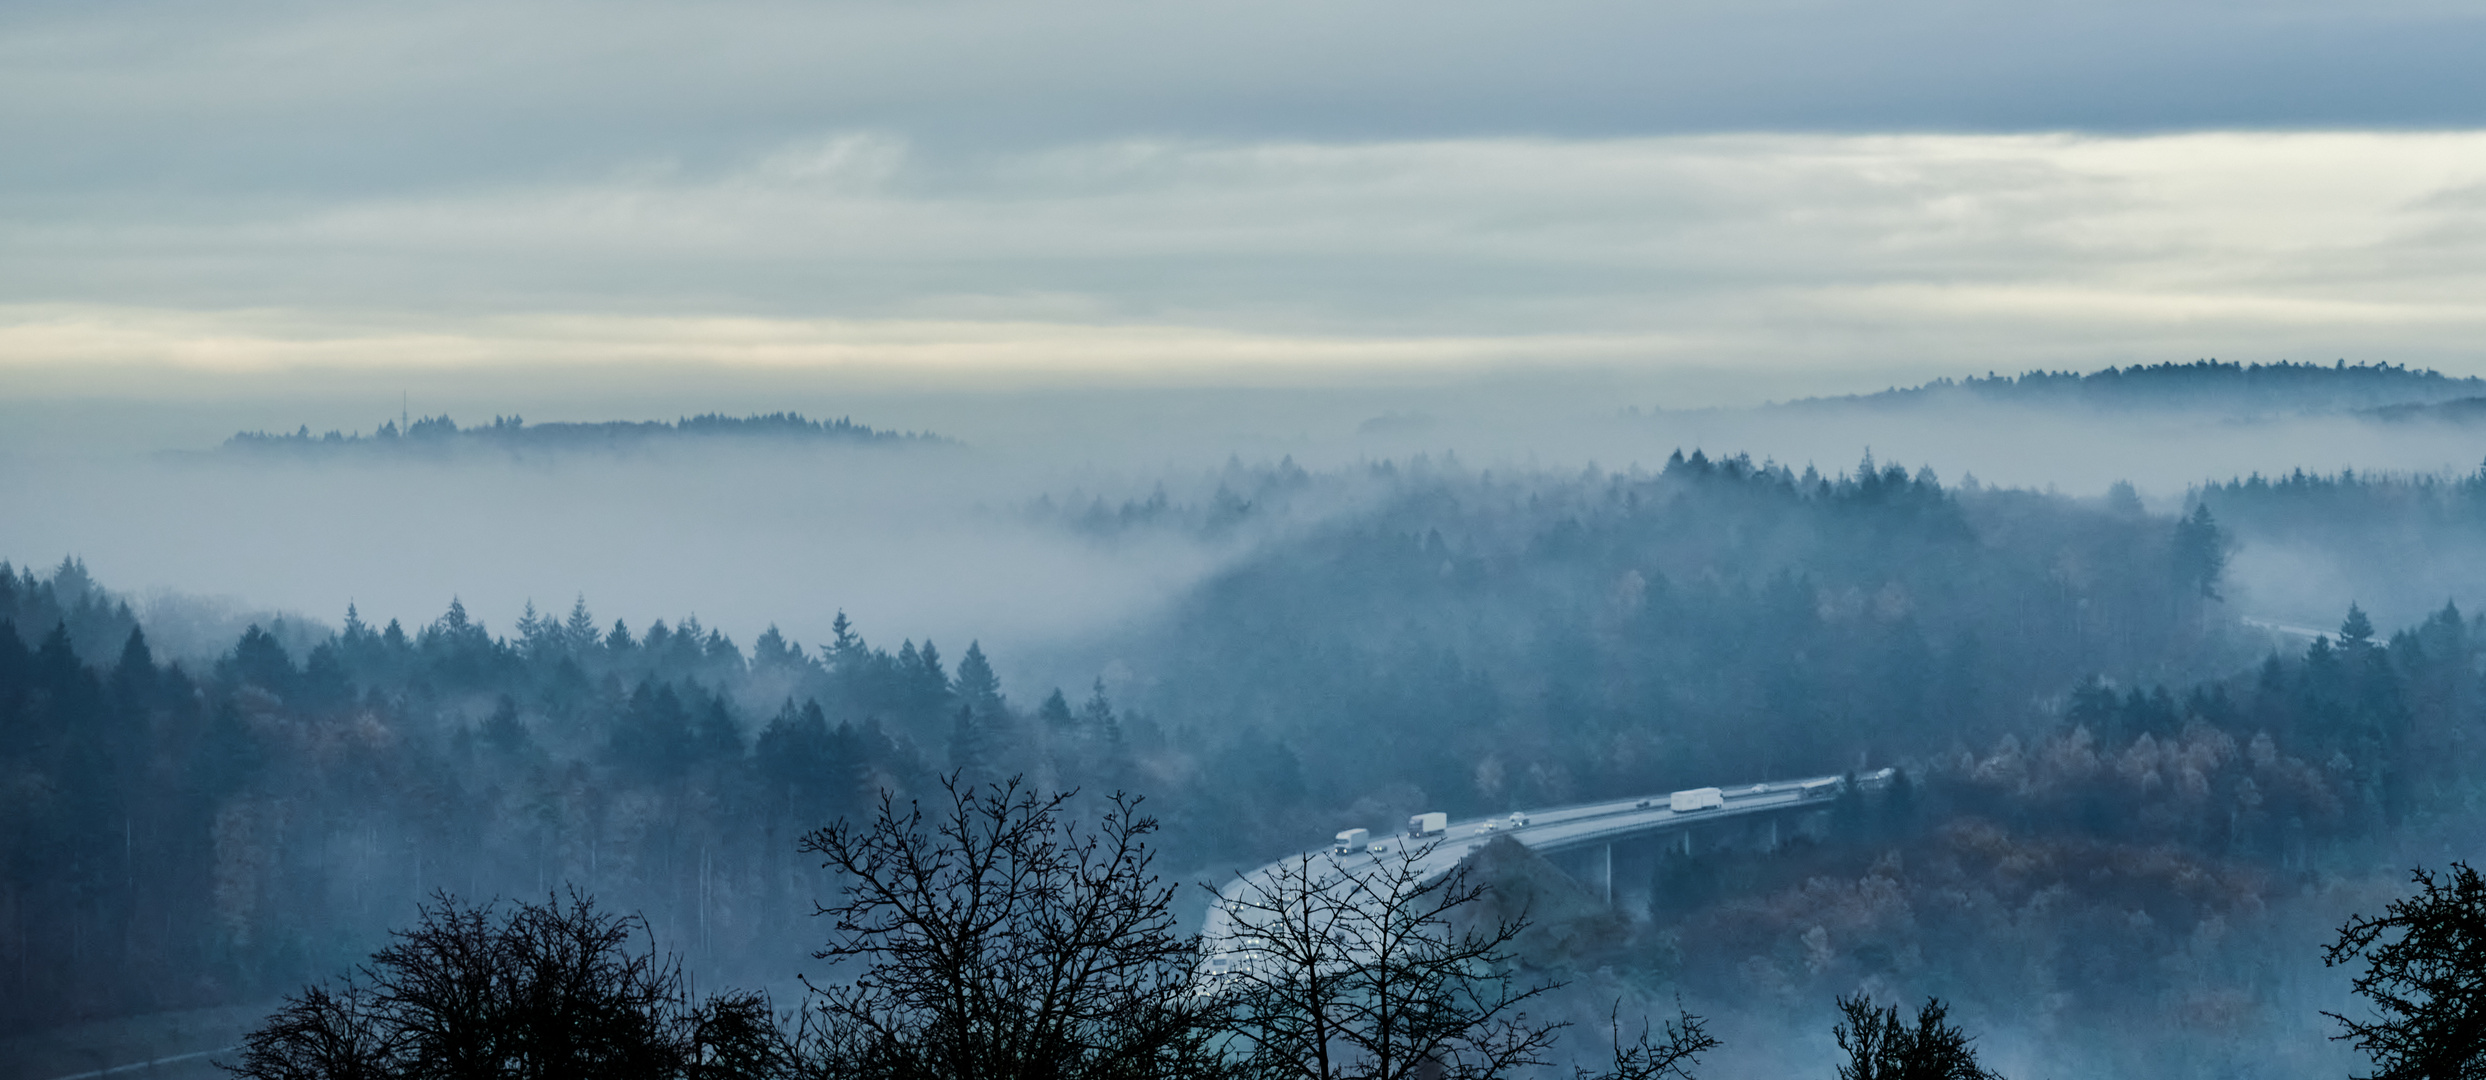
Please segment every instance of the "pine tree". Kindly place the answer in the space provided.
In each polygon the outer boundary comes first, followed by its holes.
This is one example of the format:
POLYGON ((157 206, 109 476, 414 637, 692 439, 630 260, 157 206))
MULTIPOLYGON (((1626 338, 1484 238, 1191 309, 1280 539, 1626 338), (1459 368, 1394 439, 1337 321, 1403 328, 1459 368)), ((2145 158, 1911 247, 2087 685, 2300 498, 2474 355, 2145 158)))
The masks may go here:
POLYGON ((670 779, 682 775, 692 761, 698 748, 688 712, 671 684, 643 680, 631 695, 625 712, 611 733, 611 750, 619 763, 643 776, 654 779, 670 779))
POLYGON ((2176 523, 2171 553, 2172 571, 2179 585, 2208 600, 2222 600, 2219 589, 2226 564, 2228 540, 2216 524, 2206 503, 2197 504, 2192 514, 2176 523))
POLYGON ((954 716, 947 747, 949 767, 967 785, 981 784, 991 777, 993 753, 991 734, 988 724, 979 719, 971 708, 962 705, 954 716))
POLYGON ((568 648, 575 652, 581 652, 591 649, 601 641, 596 624, 585 603, 583 593, 576 595, 573 607, 564 627, 568 648))
POLYGON ((899 689, 908 716, 918 723, 935 722, 946 711, 951 695, 948 676, 943 670, 937 648, 928 639, 919 649, 910 641, 904 642, 896 661, 900 683, 899 689))
POLYGON ((353 685, 343 651, 335 641, 328 641, 317 645, 305 660, 303 675, 299 683, 301 703, 307 708, 318 710, 339 709, 351 704, 353 697, 353 685))
POLYGON ((980 642, 972 642, 962 658, 952 689, 959 699, 981 717, 991 718, 1001 714, 1004 706, 999 681, 980 648, 980 642))
POLYGON ((283 697, 292 691, 297 672, 286 650, 276 638, 254 623, 248 627, 225 665, 220 665, 230 677, 247 684, 254 685, 283 697))
POLYGON ((751 664, 753 670, 774 671, 803 666, 807 662, 800 646, 787 640, 772 622, 755 641, 751 664))
MULTIPOLYGON (((144 702, 153 699, 158 675, 142 628, 133 627, 125 641, 121 654, 113 670, 111 680, 116 696, 127 702, 144 702)), ((9 636, 15 636, 12 628, 9 636)))
POLYGON ((2340 641, 2343 647, 2355 650, 2370 646, 2375 630, 2369 618, 2358 605, 2352 603, 2339 631, 2340 641))
POLYGON ((698 756, 703 760, 738 760, 743 756, 744 746, 739 725, 735 722, 727 703, 721 695, 711 695, 701 710, 698 723, 694 732, 694 740, 698 756))
POLYGON ((529 743, 528 731, 520 720, 515 700, 506 693, 498 697, 494 713, 484 722, 480 734, 483 744, 499 754, 514 756, 525 750, 529 743))
POLYGON ((778 714, 761 733, 754 746, 755 765, 774 795, 782 793, 798 814, 820 804, 832 785, 832 737, 816 701, 807 702, 799 711, 789 697, 778 714))
POLYGON ((1081 725, 1086 734, 1116 743, 1121 739, 1120 723, 1108 698, 1103 680, 1100 676, 1094 683, 1091 696, 1082 708, 1081 725))
POLYGON ((1056 732, 1068 732, 1076 725, 1076 720, 1062 692, 1057 686, 1040 705, 1038 711, 1038 718, 1048 730, 1056 732))
POLYGON ((567 653, 566 634, 559 620, 538 614, 530 599, 516 627, 524 654, 529 660, 546 661, 567 653))

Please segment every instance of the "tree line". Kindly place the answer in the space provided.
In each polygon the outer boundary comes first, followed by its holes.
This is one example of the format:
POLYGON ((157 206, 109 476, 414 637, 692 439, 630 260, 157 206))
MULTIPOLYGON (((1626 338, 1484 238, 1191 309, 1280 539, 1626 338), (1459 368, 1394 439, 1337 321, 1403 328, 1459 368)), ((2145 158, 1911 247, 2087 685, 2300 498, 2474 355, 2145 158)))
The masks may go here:
POLYGON ((2092 372, 2031 370, 2020 374, 1935 380, 1924 385, 1844 398, 1809 399, 1791 404, 1795 407, 1818 407, 1835 402, 1879 405, 1912 404, 1962 396, 1981 401, 2047 407, 2074 405, 2121 410, 2181 408, 2251 412, 2341 411, 2486 396, 2486 378, 2447 376, 2438 371, 2379 362, 2323 365, 2309 362, 2242 363, 2207 360, 2109 367, 2092 372))
POLYGON ((865 809, 879 790, 927 791, 938 774, 1035 761, 1050 781, 1078 784, 1115 777, 1130 726, 1150 730, 1094 689, 1076 707, 1057 691, 1031 713, 1009 706, 981 649, 971 643, 953 670, 931 641, 876 648, 844 623, 817 654, 765 632, 750 655, 697 622, 597 625, 581 602, 562 621, 526 616, 513 639, 491 635, 458 605, 411 633, 394 620, 374 628, 349 607, 343 629, 299 657, 269 630, 251 626, 224 656, 198 670, 156 658, 144 629, 72 564, 47 579, 9 571, 0 622, 0 798, 1 979, 32 992, 0 996, 0 1026, 17 1029, 70 1019, 250 999, 360 950, 427 891, 524 893, 564 880, 652 912, 711 965, 767 953, 797 920, 791 901, 815 880, 790 843, 803 828, 865 809), (92 663, 77 640, 99 628, 123 633, 107 663, 92 663))
POLYGON ((711 413, 665 421, 558 422, 527 424, 520 415, 495 416, 490 423, 462 428, 446 414, 410 420, 401 427, 397 420, 385 421, 368 435, 333 430, 315 436, 306 424, 292 433, 238 432, 222 444, 227 451, 339 452, 344 451, 440 451, 467 446, 509 451, 614 450, 712 438, 766 438, 842 444, 890 444, 946 443, 951 440, 930 433, 874 428, 846 417, 818 420, 783 411, 739 417, 711 413))

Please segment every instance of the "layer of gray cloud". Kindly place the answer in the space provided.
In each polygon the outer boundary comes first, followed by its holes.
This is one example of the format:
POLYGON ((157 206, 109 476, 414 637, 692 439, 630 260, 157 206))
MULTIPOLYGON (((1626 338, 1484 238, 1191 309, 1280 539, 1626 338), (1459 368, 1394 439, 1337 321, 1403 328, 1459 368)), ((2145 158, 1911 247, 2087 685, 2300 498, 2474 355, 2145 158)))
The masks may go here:
POLYGON ((887 130, 937 146, 1044 145, 1131 137, 1341 141, 1530 136, 1589 138, 1730 130, 1949 131, 2468 126, 2486 121, 2486 15, 2475 4, 2405 0, 2359 3, 2087 2, 1591 0, 1447 5, 1398 0, 1265 0, 1170 4, 1117 0, 874 2, 317 4, 296 2, 29 3, 0 11, 0 185, 24 195, 92 190, 399 191, 485 179, 579 177, 628 159, 728 162, 812 131, 887 130))
POLYGON ((619 171, 586 181, 310 201, 274 213, 208 198, 0 217, 0 346, 20 364, 86 365, 198 353, 201 365, 577 363, 599 361, 913 365, 930 372, 999 367, 1367 366, 1513 363, 1856 365, 1937 374, 2196 358, 2399 360, 2463 370, 2486 317, 2473 302, 2486 283, 2486 133, 2207 133, 2140 137, 1731 135, 1599 140, 1485 139, 1354 144, 1116 140, 944 159, 892 135, 848 134, 796 140, 722 170, 619 171))
POLYGON ((2459 366, 2482 261, 2477 140, 2411 129, 2486 125, 2486 14, 2470 3, 1967 3, 1954 0, 1490 4, 953 0, 927 3, 11 4, 0 25, 0 359, 64 370, 101 359, 216 364, 745 360, 1141 368, 1244 360, 1295 365, 1562 362, 1896 368, 1920 376, 1987 366, 2341 355, 2459 366), (2199 134, 2204 128, 2397 130, 2397 134, 2199 134))

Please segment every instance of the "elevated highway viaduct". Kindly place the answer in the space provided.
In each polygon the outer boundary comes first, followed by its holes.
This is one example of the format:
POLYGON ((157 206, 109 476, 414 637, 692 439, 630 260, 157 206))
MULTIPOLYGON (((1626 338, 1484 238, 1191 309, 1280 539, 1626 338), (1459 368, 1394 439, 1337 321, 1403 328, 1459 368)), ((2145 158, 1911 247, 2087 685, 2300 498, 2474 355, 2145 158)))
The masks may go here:
POLYGON ((1435 881, 1454 870, 1467 856, 1498 836, 1508 836, 1541 855, 1572 857, 1562 860, 1587 869, 1580 877, 1612 902, 1614 845, 1618 842, 1678 834, 1688 850, 1694 830, 1732 819, 1774 830, 1784 816, 1824 810, 1853 785, 1870 791, 1890 784, 1892 769, 1851 777, 1830 775, 1717 788, 1716 804, 1702 809, 1675 810, 1672 792, 1449 822, 1441 832, 1422 836, 1403 832, 1374 838, 1366 849, 1337 853, 1330 846, 1290 856, 1240 874, 1224 885, 1203 926, 1203 945, 1211 971, 1224 970, 1230 958, 1249 949, 1248 898, 1273 896, 1285 885, 1308 878, 1315 887, 1342 888, 1359 876, 1409 867, 1416 882, 1435 881))

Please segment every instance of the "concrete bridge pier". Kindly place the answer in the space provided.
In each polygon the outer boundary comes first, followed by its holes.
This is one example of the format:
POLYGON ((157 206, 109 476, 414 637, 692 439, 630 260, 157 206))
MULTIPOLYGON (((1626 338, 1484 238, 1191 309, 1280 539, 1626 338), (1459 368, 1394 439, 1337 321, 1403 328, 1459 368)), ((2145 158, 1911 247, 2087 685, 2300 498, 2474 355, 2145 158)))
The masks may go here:
POLYGON ((1609 907, 1613 906, 1616 889, 1616 862, 1615 842, 1608 842, 1566 849, 1546 856, 1554 866, 1609 907))

